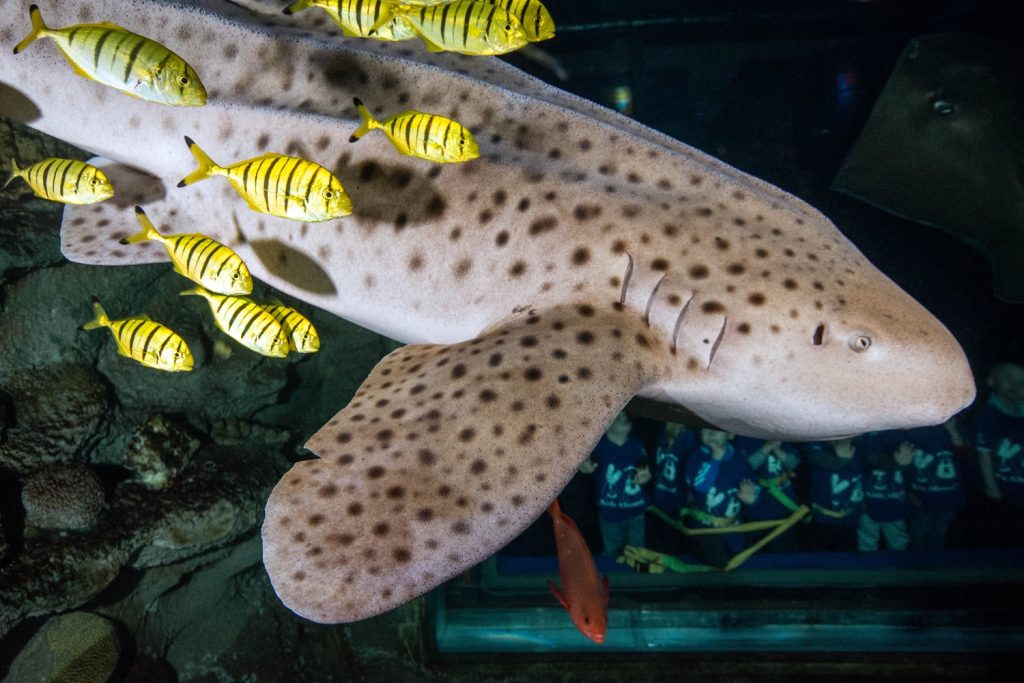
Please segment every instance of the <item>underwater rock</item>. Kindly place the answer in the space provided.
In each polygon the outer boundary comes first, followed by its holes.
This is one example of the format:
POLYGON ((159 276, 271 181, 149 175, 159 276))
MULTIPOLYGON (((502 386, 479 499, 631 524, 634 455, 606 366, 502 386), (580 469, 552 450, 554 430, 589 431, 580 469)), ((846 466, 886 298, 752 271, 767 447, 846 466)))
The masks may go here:
MULTIPOLYGON (((27 184, 21 181, 15 181, 0 193, 0 214, 5 218, 0 223, 0 283, 10 280, 30 269, 62 262, 58 227, 64 206, 34 196, 27 184)), ((23 167, 49 157, 59 157, 86 160, 89 155, 64 142, 43 134, 9 118, 0 117, 0 171, 6 179, 12 157, 23 167)))
POLYGON ((282 444, 289 440, 290 436, 288 431, 271 427, 255 422, 238 418, 224 418, 211 421, 209 428, 209 432, 215 443, 226 445, 235 445, 249 441, 253 441, 265 443, 282 444))
MULTIPOLYGON (((10 398, 9 426, 5 430, 5 437, 0 443, 0 465, 20 474, 27 474, 47 464, 69 463, 98 436, 109 409, 107 388, 102 378, 90 367, 76 364, 23 370, 7 375, 0 387, 10 398)), ((0 348, 7 348, 0 339, 0 348)))
POLYGON ((70 683, 105 683, 116 668, 120 654, 120 644, 116 628, 107 618, 84 612, 73 612, 49 619, 16 657, 5 680, 23 683, 62 681, 70 683))
POLYGON ((123 465, 133 471, 136 480, 149 487, 158 489, 170 486, 178 474, 187 464, 200 446, 200 442, 189 433, 187 426, 169 417, 157 414, 151 416, 131 434, 124 456, 123 465))
POLYGON ((85 529, 93 526, 105 502, 102 484, 96 474, 86 465, 76 463, 45 468, 27 478, 22 489, 22 501, 26 514, 26 525, 44 529, 59 530, 85 529))
POLYGON ((263 508, 270 489, 289 464, 276 451, 212 446, 200 450, 168 489, 154 490, 139 482, 125 481, 117 485, 108 508, 93 528, 74 534, 41 531, 26 538, 21 552, 0 569, 0 639, 22 619, 72 609, 95 597, 112 582, 124 566, 146 568, 179 561, 225 545, 255 530, 263 514, 263 508))

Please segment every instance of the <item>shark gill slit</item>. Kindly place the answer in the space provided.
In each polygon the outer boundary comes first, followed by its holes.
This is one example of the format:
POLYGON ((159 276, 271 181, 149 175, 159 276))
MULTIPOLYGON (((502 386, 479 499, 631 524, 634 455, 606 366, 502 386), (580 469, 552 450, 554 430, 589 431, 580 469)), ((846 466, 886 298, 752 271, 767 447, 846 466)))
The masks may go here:
POLYGON ((620 303, 625 303, 626 299, 626 295, 633 271, 634 260, 631 254, 627 252, 628 261, 624 275, 620 295, 620 303))
POLYGON ((708 364, 706 369, 710 369, 724 336, 729 318, 725 317, 723 320, 722 326, 712 346, 708 360, 708 364))
POLYGON ((684 318, 696 294, 692 294, 682 306, 675 323, 673 331, 671 348, 672 352, 677 352, 677 342, 678 338, 684 318))
POLYGON ((644 318, 646 325, 650 326, 649 318, 651 309, 655 300, 656 295, 659 289, 664 282, 668 274, 663 274, 662 276, 652 290, 646 305, 644 318))

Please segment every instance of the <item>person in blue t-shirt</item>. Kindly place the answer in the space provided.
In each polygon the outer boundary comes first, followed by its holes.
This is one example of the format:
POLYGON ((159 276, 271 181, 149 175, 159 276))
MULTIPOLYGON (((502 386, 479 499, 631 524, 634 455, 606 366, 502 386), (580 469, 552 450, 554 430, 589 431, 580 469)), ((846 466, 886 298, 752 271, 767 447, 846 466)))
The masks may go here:
POLYGON ((913 461, 906 473, 909 481, 911 511, 909 519, 910 547, 915 550, 938 550, 946 548, 951 524, 958 511, 964 510, 966 498, 955 453, 965 447, 955 416, 942 425, 913 429, 903 433, 903 438, 914 445, 913 461))
MULTIPOLYGON (((757 478, 757 482, 761 489, 757 502, 747 510, 747 517, 752 521, 785 519, 798 509, 797 495, 792 481, 800 461, 793 447, 780 441, 771 441, 739 436, 732 442, 737 452, 746 459, 757 478)), ((794 552, 798 550, 796 534, 791 530, 773 539, 763 550, 770 552, 794 552)))
POLYGON ((995 546, 1024 546, 1024 366, 1016 363, 1004 362, 993 366, 987 382, 992 391, 987 402, 980 407, 975 417, 975 441, 984 495, 979 512, 980 525, 977 531, 982 545, 995 546))
MULTIPOLYGON (((686 502, 686 494, 683 469, 686 455, 699 445, 697 434, 679 423, 667 422, 659 438, 655 454, 655 465, 652 496, 652 506, 671 517, 677 519, 686 502)), ((677 554, 684 551, 686 547, 685 538, 678 530, 656 515, 650 515, 647 520, 647 547, 660 552, 677 554)))
POLYGON ((909 540, 906 521, 909 511, 906 487, 903 472, 912 463, 914 454, 913 444, 900 440, 902 432, 888 431, 870 433, 862 437, 861 446, 866 452, 866 472, 864 482, 864 509, 859 519, 857 532, 858 550, 862 552, 870 552, 879 550, 880 537, 884 537, 887 549, 895 551, 906 550, 909 540))
MULTIPOLYGON (((744 457, 737 455, 730 441, 734 435, 724 431, 706 428, 701 430, 701 447, 691 452, 685 464, 685 480, 689 487, 689 511, 700 527, 724 528, 740 524, 741 504, 749 506, 756 503, 759 489, 753 480, 755 475, 744 457)), ((695 535, 697 557, 704 563, 721 568, 744 547, 744 536, 738 532, 695 535)))
POLYGON ((805 452, 810 463, 812 522, 806 527, 803 542, 805 549, 813 551, 853 551, 856 547, 856 529, 863 506, 864 453, 859 447, 861 439, 847 438, 829 442, 812 442, 805 445, 805 452))
POLYGON ((625 412, 620 412, 613 421, 591 454, 579 468, 582 473, 595 475, 594 483, 597 494, 598 515, 603 545, 602 555, 618 556, 625 545, 644 547, 644 515, 649 503, 649 496, 645 486, 651 479, 647 452, 640 440, 629 435, 633 425, 625 412))

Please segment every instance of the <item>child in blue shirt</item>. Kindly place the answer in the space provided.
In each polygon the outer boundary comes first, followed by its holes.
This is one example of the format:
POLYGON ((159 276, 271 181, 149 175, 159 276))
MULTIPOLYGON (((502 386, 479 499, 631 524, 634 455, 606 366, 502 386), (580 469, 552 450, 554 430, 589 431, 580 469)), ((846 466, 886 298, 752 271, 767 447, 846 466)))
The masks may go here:
MULTIPOLYGON (((730 433, 713 429, 701 429, 701 447, 690 453, 686 461, 685 478, 690 489, 689 508, 698 526, 721 528, 739 525, 741 504, 749 506, 757 503, 758 489, 753 480, 755 476, 745 458, 737 454, 729 441, 734 437, 730 433)), ((735 532, 695 535, 698 557, 705 563, 722 569, 735 554, 744 548, 743 535, 735 532)))
MULTIPOLYGON (((686 503, 686 493, 683 468, 686 455, 699 445, 696 433, 679 423, 667 422, 658 441, 655 458, 654 484, 651 505, 672 518, 679 519, 680 512, 686 503)), ((685 538, 680 532, 656 515, 651 515, 647 521, 647 547, 660 552, 675 554, 685 551, 685 538)))
POLYGON ((594 485, 597 493, 598 516, 603 545, 602 555, 618 556, 625 545, 644 547, 644 515, 649 503, 649 496, 644 486, 651 478, 646 450, 640 440, 629 435, 633 425, 625 412, 621 412, 614 420, 587 460, 579 468, 585 474, 595 473, 594 485))
POLYGON ((906 550, 909 540, 906 522, 909 509, 903 471, 913 462, 914 450, 911 443, 899 440, 901 432, 873 432, 862 438, 862 448, 866 450, 866 475, 864 483, 864 510, 858 522, 857 540, 859 552, 878 551, 880 538, 884 536, 887 548, 894 551, 906 550))
POLYGON ((979 409, 975 418, 975 440, 984 496, 980 502, 978 535, 983 546, 1024 546, 1024 366, 1017 363, 1004 362, 993 366, 988 379, 991 395, 979 409))
MULTIPOLYGON (((753 521, 785 519, 798 509, 797 494, 792 480, 800 460, 792 446, 778 441, 768 441, 747 437, 737 437, 733 442, 736 451, 746 459, 757 478, 757 482, 761 489, 756 503, 747 510, 747 518, 753 521)), ((778 536, 763 549, 770 552, 794 552, 799 549, 795 533, 791 530, 778 536)))
POLYGON ((856 530, 863 506, 864 453, 859 447, 860 439, 848 438, 829 442, 813 442, 805 445, 807 458, 810 463, 812 521, 805 530, 804 545, 808 551, 853 551, 856 547, 856 530))
POLYGON ((904 432, 903 438, 914 445, 913 460, 907 474, 909 480, 911 512, 908 522, 912 550, 938 550, 946 548, 949 528, 958 511, 965 509, 966 499, 954 450, 965 446, 954 417, 942 425, 915 429, 904 432))

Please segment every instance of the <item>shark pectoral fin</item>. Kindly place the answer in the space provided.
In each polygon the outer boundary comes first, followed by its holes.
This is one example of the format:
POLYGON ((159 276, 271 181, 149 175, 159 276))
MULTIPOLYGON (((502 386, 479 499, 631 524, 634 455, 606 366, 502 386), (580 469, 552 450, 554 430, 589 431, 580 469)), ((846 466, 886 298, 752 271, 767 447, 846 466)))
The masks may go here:
POLYGON ((320 458, 296 463, 276 486, 267 504, 263 528, 264 562, 278 597, 295 612, 316 622, 352 622, 395 607, 426 592, 496 552, 542 514, 573 475, 618 412, 634 394, 652 380, 667 348, 654 339, 640 317, 616 304, 599 313, 590 305, 565 306, 516 317, 466 342, 448 346, 415 344, 395 351, 379 363, 346 407, 305 444, 320 458))
POLYGON ((565 596, 556 584, 552 581, 548 579, 548 585, 549 589, 563 607, 568 610, 570 607, 568 602, 565 596))

